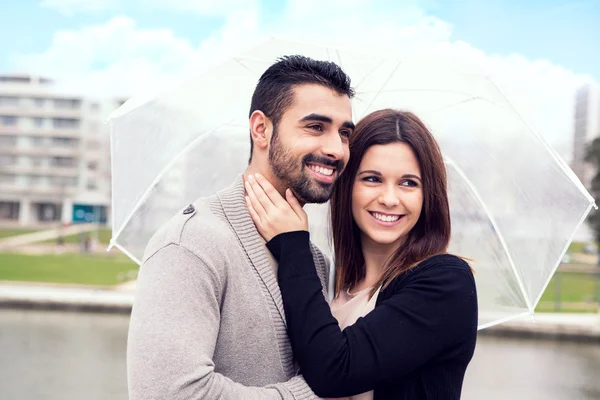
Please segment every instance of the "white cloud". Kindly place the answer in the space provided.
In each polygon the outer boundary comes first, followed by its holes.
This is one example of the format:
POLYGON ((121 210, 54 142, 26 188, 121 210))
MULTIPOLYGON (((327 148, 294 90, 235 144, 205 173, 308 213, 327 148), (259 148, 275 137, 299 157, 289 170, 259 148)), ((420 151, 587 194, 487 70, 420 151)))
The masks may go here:
MULTIPOLYGON (((377 50, 401 55, 417 50, 427 49, 468 66, 483 69, 496 76, 509 98, 522 110, 525 117, 567 160, 571 156, 574 96, 574 89, 588 78, 544 60, 530 60, 520 55, 503 56, 487 54, 467 43, 452 40, 452 26, 446 22, 423 13, 416 1, 376 8, 367 0, 289 0, 283 14, 270 19, 253 4, 240 10, 233 7, 237 0, 225 3, 229 11, 224 24, 201 43, 192 43, 167 29, 140 29, 132 18, 118 16, 101 25, 89 27, 76 31, 61 31, 55 34, 50 48, 43 53, 23 55, 14 58, 14 65, 22 69, 44 73, 68 83, 71 87, 98 93, 134 93, 194 66, 231 54, 262 37, 273 35, 309 42, 326 43, 347 48, 377 50)), ((202 12, 219 12, 217 2, 206 1, 176 0, 171 6, 181 10, 187 9, 202 12)), ((166 0, 153 0, 156 7, 166 4, 166 0)))
POLYGON ((225 15, 230 13, 234 10, 253 9, 256 5, 254 0, 145 0, 143 4, 146 6, 155 7, 161 9, 165 9, 183 11, 189 11, 204 15, 225 15))
POLYGON ((95 12, 110 10, 114 10, 118 8, 120 4, 120 0, 42 0, 39 5, 44 8, 53 9, 66 16, 72 16, 83 11, 84 13, 95 12))
POLYGON ((40 73, 54 77, 68 87, 98 93, 118 93, 123 94, 138 89, 149 81, 160 79, 164 75, 175 71, 192 60, 197 51, 187 39, 175 37, 169 29, 138 29, 134 19, 118 15, 103 25, 86 27, 78 31, 59 31, 54 36, 50 48, 43 53, 18 55, 13 58, 13 63, 26 71, 40 73))
POLYGON ((40 7, 53 9, 66 16, 71 16, 81 13, 92 13, 104 11, 115 11, 121 9, 125 6, 141 8, 152 8, 158 10, 193 12, 203 15, 227 15, 233 10, 250 9, 254 8, 256 4, 255 0, 133 0, 126 1, 122 0, 43 0, 39 3, 40 7))

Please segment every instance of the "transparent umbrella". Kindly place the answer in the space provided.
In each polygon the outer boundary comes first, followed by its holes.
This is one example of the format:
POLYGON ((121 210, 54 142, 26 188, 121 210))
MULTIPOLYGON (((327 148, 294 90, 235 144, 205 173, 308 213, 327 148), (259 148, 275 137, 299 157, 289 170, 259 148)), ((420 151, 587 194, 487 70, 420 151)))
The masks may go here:
MULTIPOLYGON (((248 112, 251 95, 261 73, 281 55, 302 54, 317 59, 335 61, 350 75, 357 94, 353 102, 355 119, 380 108, 407 109, 417 114, 433 132, 442 149, 448 170, 451 213, 453 231, 450 252, 472 259, 478 291, 480 312, 480 329, 520 316, 532 313, 576 231, 594 205, 594 201, 566 164, 522 118, 490 78, 470 72, 445 68, 414 58, 399 60, 364 55, 343 50, 272 39, 253 49, 194 76, 152 98, 132 98, 110 116, 113 186, 112 243, 139 264, 146 244, 159 227, 199 197, 209 195, 228 186, 246 167, 249 154, 248 112)), ((329 253, 327 205, 307 205, 313 240, 329 253)))

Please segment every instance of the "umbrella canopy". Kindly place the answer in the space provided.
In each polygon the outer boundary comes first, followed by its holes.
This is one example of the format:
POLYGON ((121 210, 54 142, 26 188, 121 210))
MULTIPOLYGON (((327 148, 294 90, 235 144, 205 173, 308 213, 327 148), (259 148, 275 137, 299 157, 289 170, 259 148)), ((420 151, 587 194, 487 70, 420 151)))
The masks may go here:
MULTIPOLYGON (((206 70, 155 97, 147 99, 132 98, 110 117, 113 184, 112 243, 139 263, 146 245, 157 229, 198 197, 210 195, 228 186, 246 168, 249 155, 248 113, 252 94, 259 77, 281 55, 298 54, 338 63, 350 76, 357 93, 353 105, 355 120, 376 109, 391 108, 410 110, 422 119, 438 140, 444 156, 448 172, 450 205, 453 231, 450 252, 472 259, 478 291, 480 312, 479 328, 483 328, 533 311, 576 231, 594 205, 592 198, 562 159, 526 123, 490 78, 470 72, 445 68, 417 58, 395 59, 370 56, 337 49, 272 39, 211 69, 206 70)), ((307 205, 313 241, 329 252, 327 205, 307 205)))

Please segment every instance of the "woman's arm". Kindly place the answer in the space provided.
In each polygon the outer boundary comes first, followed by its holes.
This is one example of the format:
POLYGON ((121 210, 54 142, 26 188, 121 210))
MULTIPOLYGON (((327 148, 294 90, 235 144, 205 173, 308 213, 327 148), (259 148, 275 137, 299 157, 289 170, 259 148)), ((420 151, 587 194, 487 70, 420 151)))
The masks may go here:
POLYGON ((475 284, 468 266, 458 258, 451 256, 438 256, 443 264, 417 272, 401 290, 382 303, 366 316, 342 331, 323 296, 320 282, 316 273, 309 243, 309 233, 304 230, 280 234, 266 244, 279 262, 278 275, 292 347, 306 381, 317 395, 323 397, 340 397, 354 395, 388 385, 422 366, 449 347, 465 339, 477 330, 477 304, 475 284))

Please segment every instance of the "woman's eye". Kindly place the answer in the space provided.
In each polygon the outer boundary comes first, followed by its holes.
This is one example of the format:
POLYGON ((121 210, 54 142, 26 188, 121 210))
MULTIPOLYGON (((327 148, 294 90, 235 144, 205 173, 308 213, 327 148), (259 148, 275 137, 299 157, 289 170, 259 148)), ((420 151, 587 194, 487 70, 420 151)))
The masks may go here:
POLYGON ((379 178, 374 176, 369 176, 371 177, 366 177, 362 179, 362 180, 366 182, 375 183, 380 182, 380 180, 379 178))
POLYGON ((418 187, 418 183, 412 180, 405 180, 401 182, 402 187, 403 186, 412 187, 418 187))

